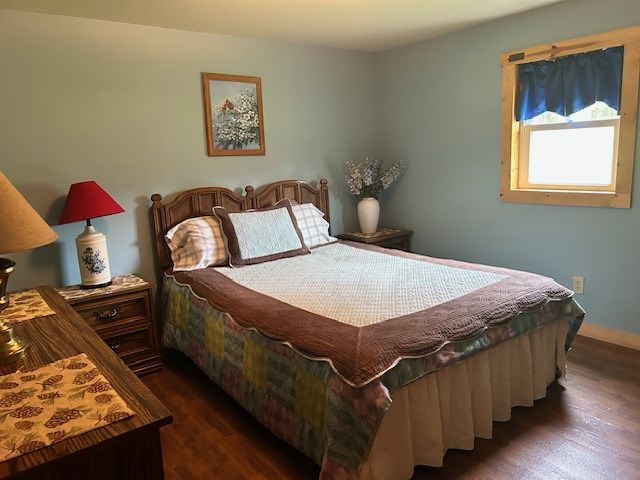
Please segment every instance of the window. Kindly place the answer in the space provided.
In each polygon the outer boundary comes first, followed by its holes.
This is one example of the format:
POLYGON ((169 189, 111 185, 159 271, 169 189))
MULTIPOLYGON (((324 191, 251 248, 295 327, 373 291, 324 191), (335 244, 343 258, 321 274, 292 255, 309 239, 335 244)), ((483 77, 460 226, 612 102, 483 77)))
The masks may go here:
POLYGON ((521 147, 519 176, 517 186, 521 189, 565 190, 574 191, 598 191, 615 192, 615 177, 620 118, 617 111, 603 103, 598 102, 591 106, 566 117, 548 111, 529 120, 522 121, 520 127, 520 143, 521 147))
MULTIPOLYGON (((501 201, 517 202, 630 208, 636 128, 640 55, 640 26, 595 36, 580 38, 503 54, 501 60, 503 74, 501 201), (616 88, 592 88, 589 75, 602 74, 573 68, 576 64, 593 56, 596 63, 617 57, 617 70, 608 81, 616 88), (546 68, 559 70, 556 77, 550 76, 547 85, 536 69, 546 72, 546 68), (556 87, 553 78, 561 78, 564 86, 560 88, 560 98, 554 98, 556 87), (584 93, 586 86, 593 91, 593 98, 584 93), (570 90, 578 91, 575 98, 570 90)), ((603 74, 610 75, 610 69, 607 63, 603 74)), ((599 86, 604 81, 598 76, 599 86)))

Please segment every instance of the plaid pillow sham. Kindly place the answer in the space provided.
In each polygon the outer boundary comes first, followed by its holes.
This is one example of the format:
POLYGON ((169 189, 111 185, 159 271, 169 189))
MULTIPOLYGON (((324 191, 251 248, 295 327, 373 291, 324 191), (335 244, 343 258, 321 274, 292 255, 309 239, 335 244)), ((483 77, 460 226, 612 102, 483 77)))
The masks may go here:
POLYGON ((228 264, 228 257, 220 225, 217 219, 213 216, 203 216, 185 220, 177 225, 167 232, 165 239, 171 251, 174 271, 184 271, 204 268, 210 266, 219 266, 228 264))
POLYGON ((338 241, 338 239, 329 235, 329 228, 330 224, 325 220, 323 212, 311 203, 292 205, 292 209, 306 245, 310 248, 312 248, 338 241))

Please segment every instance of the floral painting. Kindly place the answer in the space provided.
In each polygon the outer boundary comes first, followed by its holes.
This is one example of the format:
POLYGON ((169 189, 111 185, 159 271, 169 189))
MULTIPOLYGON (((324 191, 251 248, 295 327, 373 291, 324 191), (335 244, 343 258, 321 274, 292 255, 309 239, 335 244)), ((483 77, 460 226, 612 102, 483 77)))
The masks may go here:
POLYGON ((264 155, 265 151, 262 106, 261 79, 257 77, 253 77, 210 73, 202 73, 203 94, 208 155, 213 156, 236 155, 264 155))

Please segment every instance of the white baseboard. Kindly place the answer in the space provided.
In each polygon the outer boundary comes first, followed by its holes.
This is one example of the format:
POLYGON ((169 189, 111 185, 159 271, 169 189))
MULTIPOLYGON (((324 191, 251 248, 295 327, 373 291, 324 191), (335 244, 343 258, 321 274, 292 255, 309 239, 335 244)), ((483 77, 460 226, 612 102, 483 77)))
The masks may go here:
POLYGON ((622 332, 591 324, 583 323, 578 331, 578 335, 599 340, 621 346, 638 350, 640 350, 640 335, 635 335, 630 333, 622 332))

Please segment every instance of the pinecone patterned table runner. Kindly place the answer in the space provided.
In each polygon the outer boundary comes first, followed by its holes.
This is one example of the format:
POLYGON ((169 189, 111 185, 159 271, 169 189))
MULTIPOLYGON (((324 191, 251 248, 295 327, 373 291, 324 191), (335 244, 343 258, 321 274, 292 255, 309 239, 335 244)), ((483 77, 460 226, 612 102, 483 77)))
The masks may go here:
POLYGON ((4 309, 0 314, 0 318, 7 324, 15 323, 33 319, 39 317, 56 314, 49 306, 39 293, 35 290, 29 290, 9 294, 9 306, 4 309))
POLYGON ((8 459, 52 444, 59 441, 127 418, 134 414, 87 356, 85 353, 59 360, 36 369, 20 371, 0 377, 0 462, 8 459))

